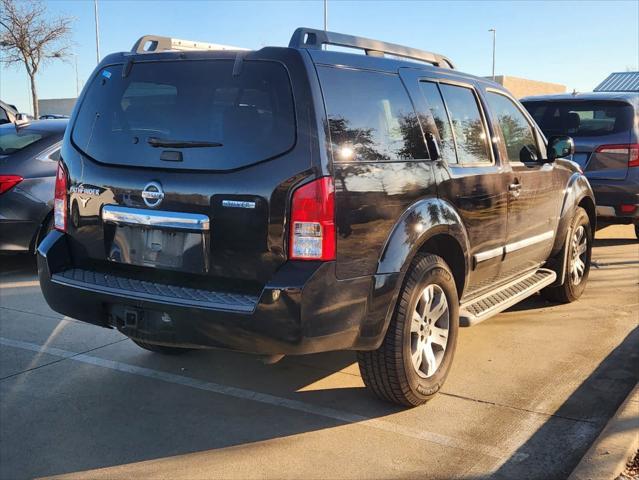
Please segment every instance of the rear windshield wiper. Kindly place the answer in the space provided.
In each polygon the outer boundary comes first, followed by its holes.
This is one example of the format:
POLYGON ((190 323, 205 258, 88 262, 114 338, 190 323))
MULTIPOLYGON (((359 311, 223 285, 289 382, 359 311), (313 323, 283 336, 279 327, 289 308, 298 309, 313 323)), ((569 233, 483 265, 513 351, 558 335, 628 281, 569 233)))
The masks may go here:
POLYGON ((224 145, 218 142, 200 141, 173 140, 169 139, 162 139, 154 137, 148 137, 147 143, 153 147, 181 148, 215 147, 220 147, 224 145))

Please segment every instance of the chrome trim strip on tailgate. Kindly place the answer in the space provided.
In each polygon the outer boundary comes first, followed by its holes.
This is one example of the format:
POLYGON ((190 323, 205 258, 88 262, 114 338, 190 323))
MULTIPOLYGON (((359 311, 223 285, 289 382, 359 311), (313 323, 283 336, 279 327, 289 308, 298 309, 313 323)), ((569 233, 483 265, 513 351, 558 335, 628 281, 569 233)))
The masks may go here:
POLYGON ((138 225, 163 228, 184 229, 198 231, 209 231, 210 225, 210 220, 208 216, 201 214, 165 211, 157 211, 144 209, 124 207, 113 205, 105 205, 102 209, 102 219, 104 222, 128 225, 138 225))

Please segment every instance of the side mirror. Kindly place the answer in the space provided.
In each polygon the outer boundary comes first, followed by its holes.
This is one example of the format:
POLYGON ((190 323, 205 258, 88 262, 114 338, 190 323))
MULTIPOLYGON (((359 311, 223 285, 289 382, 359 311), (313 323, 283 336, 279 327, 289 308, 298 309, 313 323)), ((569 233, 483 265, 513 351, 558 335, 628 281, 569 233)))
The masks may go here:
POLYGON ((15 122, 16 126, 23 125, 24 125, 30 122, 29 116, 25 113, 17 113, 15 118, 15 122))
POLYGON ((549 139, 548 148, 548 158, 551 162, 558 158, 565 158, 570 156, 574 153, 575 149, 574 142, 572 138, 568 136, 554 136, 549 139))

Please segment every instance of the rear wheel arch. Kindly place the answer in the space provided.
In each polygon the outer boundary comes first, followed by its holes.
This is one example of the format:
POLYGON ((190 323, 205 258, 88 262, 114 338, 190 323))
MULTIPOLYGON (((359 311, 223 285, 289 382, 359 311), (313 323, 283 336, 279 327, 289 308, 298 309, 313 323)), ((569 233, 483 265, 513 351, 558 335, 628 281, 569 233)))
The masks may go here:
MULTIPOLYGON (((384 302, 383 313, 379 312, 379 318, 374 321, 375 328, 372 329, 380 342, 385 334, 395 309, 399 292, 405 283, 407 274, 417 257, 429 254, 440 256, 447 264, 452 272, 458 298, 462 297, 469 269, 469 241, 461 218, 452 205, 438 198, 428 198, 417 202, 403 214, 391 233, 380 257, 376 274, 382 276, 391 275, 395 277, 391 288, 393 293, 384 302), (439 212, 438 218, 442 218, 442 222, 428 222, 435 217, 434 211, 439 212), (424 222, 411 224, 409 219, 422 218, 424 222), (409 236, 406 232, 416 233, 409 236)), ((373 291, 373 299, 383 294, 373 291)), ((387 292, 386 288, 379 288, 381 292, 387 292)))
POLYGON ((419 253, 424 254, 433 254, 442 258, 448 265, 453 275, 457 290, 458 297, 462 299, 466 278, 466 262, 463 248, 455 237, 447 233, 437 233, 426 240, 419 249, 419 253))
POLYGON ((590 196, 585 196, 579 201, 578 206, 584 209, 588 215, 592 231, 594 235, 596 228, 596 208, 594 200, 590 196))
POLYGON ((466 231, 460 216, 452 205, 445 201, 438 198, 427 198, 417 202, 405 211, 392 230, 379 258, 377 273, 405 273, 418 252, 429 253, 424 247, 438 248, 440 252, 448 249, 441 240, 452 239, 459 248, 455 253, 461 252, 461 258, 463 266, 463 278, 465 278, 469 264, 468 253, 470 248, 466 231))

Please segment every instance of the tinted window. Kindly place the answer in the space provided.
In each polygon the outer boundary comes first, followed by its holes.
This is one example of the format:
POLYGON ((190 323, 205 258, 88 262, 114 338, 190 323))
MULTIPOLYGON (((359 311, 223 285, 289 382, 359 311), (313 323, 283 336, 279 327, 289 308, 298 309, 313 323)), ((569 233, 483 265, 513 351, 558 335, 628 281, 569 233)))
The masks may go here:
POLYGON ((0 124, 2 124, 9 123, 10 121, 6 112, 3 108, 0 108, 0 124))
POLYGON ((49 135, 44 132, 38 132, 31 130, 16 129, 12 127, 10 128, 4 128, 0 130, 0 155, 8 155, 17 152, 34 144, 49 135))
POLYGON ((175 166, 166 162, 160 162, 161 153, 169 147, 152 147, 147 141, 151 137, 163 140, 219 143, 223 145, 192 148, 176 148, 182 152, 183 161, 174 167, 184 168, 227 169, 240 167, 282 154, 292 147, 295 141, 295 118, 290 81, 286 70, 280 63, 261 61, 244 61, 239 75, 233 75, 233 60, 182 61, 134 63, 129 74, 122 79, 122 65, 104 68, 92 81, 83 100, 75 122, 72 138, 77 146, 90 156, 101 162, 136 165, 175 166))
POLYGON ((438 131, 440 139, 440 153, 443 159, 450 163, 456 163, 457 161, 453 137, 449 119, 437 84, 430 82, 420 82, 421 89, 428 103, 430 111, 438 131))
POLYGON ((426 150, 421 129, 408 95, 398 76, 378 73, 327 67, 320 67, 319 72, 326 105, 334 157, 336 161, 379 161, 417 159, 427 158, 426 150))
POLYGON ((498 122, 502 133, 508 156, 509 161, 531 161, 531 151, 536 159, 540 158, 533 129, 528 121, 521 111, 510 99, 503 95, 491 92, 487 92, 487 100, 494 119, 498 122))
POLYGON ((528 102, 524 104, 546 136, 561 135, 569 135, 575 137, 601 136, 630 130, 632 126, 633 112, 632 106, 624 103, 596 101, 560 101, 556 102, 528 102))
POLYGON ((484 124, 481 117, 476 97, 471 89, 441 83, 441 91, 451 117, 456 144, 459 163, 464 164, 491 162, 488 146, 488 140, 484 124))

